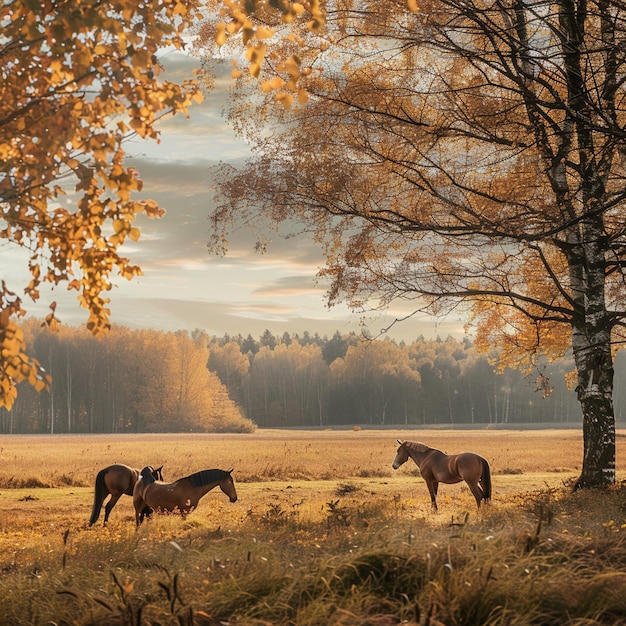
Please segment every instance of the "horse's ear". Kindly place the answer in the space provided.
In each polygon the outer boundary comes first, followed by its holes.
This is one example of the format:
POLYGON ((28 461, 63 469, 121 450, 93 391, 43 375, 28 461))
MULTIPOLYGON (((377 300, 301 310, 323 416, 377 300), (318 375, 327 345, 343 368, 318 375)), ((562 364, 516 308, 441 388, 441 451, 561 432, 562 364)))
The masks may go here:
POLYGON ((163 467, 163 465, 162 465, 154 470, 157 472, 161 472, 163 467))
POLYGON ((397 440, 398 444, 403 445, 404 443, 404 442, 398 439, 397 440))
POLYGON ((232 474, 232 473, 234 470, 234 468, 230 468, 232 469, 228 470, 228 473, 231 474, 232 474))

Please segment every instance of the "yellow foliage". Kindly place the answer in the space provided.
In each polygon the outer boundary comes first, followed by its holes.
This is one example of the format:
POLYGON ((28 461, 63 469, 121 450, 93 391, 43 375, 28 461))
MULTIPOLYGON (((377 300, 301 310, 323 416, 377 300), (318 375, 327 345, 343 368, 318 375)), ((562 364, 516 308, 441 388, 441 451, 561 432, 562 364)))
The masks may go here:
MULTIPOLYGON (((181 34, 199 12, 198 0, 175 1, 160 4, 158 8, 125 0, 117 0, 113 9, 109 3, 55 3, 43 0, 34 12, 30 0, 17 0, 0 5, 0 21, 4 46, 13 52, 0 58, 0 189, 6 226, 0 233, 6 243, 49 251, 48 263, 33 264, 26 294, 36 300, 41 282, 61 284, 80 291, 80 303, 88 312, 88 327, 97 335, 109 328, 109 311, 100 293, 111 288, 111 273, 116 272, 123 278, 131 278, 141 272, 118 253, 126 236, 137 242, 141 232, 130 224, 141 211, 154 218, 164 213, 154 201, 134 201, 131 195, 143 186, 133 169, 124 167, 123 143, 130 128, 144 138, 157 138, 154 122, 166 112, 186 114, 191 102, 201 102, 202 96, 195 82, 181 84, 158 80, 159 68, 156 52, 164 47, 182 48, 181 34), (60 204, 69 183, 75 185, 76 204, 60 204), (101 234, 112 227, 114 233, 108 240, 101 234)), ((26 379, 39 390, 47 379, 39 373, 38 365, 28 359, 22 337, 15 332, 13 317, 23 313, 20 298, 3 283, 0 293, 0 329, 3 344, 0 361, 0 406, 10 407, 15 395, 15 384, 26 379)), ((59 323, 53 315, 45 320, 51 330, 59 323)))
POLYGON ((226 30, 226 25, 222 23, 218 25, 217 30, 215 37, 215 40, 218 46, 223 46, 226 42, 227 37, 226 30))
POLYGON ((292 94, 285 92, 281 92, 276 95, 276 100, 282 103, 285 108, 289 108, 292 105, 294 98, 292 94))
MULTIPOLYGON (((303 2, 266 3, 255 0, 242 1, 234 0, 209 0, 209 6, 219 18, 213 30, 213 40, 218 47, 224 46, 229 39, 237 35, 241 37, 241 42, 246 50, 246 57, 249 62, 249 72, 252 77, 259 78, 263 70, 265 61, 265 50, 259 55, 260 42, 274 38, 280 32, 280 24, 290 24, 289 32, 280 33, 280 40, 274 48, 280 49, 280 42, 293 42, 300 46, 304 45, 306 39, 293 32, 301 26, 305 32, 321 35, 326 23, 326 17, 321 3, 317 0, 303 2)), ((292 79, 290 89, 294 91, 302 91, 306 87, 298 85, 302 73, 292 67, 294 56, 286 54, 282 62, 283 70, 290 74, 292 79)), ((264 90, 268 90, 267 80, 261 83, 264 90)), ((325 43, 319 42, 320 50, 325 49, 325 43)), ((303 102, 307 100, 301 95, 298 100, 303 102)), ((287 99, 280 98, 284 105, 287 99)))
POLYGON ((266 27, 261 25, 257 29, 255 34, 258 39, 268 39, 274 36, 275 32, 274 29, 266 27))
MULTIPOLYGON (((16 385, 24 381, 29 382, 38 392, 49 386, 50 378, 44 372, 37 361, 28 357, 23 332, 9 316, 11 310, 10 308, 0 312, 0 399, 2 406, 10 410, 17 396, 17 390, 16 385)), ((54 316, 48 316, 51 325, 54 320, 54 316)))

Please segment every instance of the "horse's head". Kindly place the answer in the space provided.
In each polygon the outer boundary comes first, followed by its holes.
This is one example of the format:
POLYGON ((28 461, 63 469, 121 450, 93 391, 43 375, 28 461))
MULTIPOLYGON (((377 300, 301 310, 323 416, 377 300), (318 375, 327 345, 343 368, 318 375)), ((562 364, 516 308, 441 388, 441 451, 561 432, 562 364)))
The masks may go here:
POLYGON ((162 472, 163 465, 155 469, 154 467, 152 470, 152 475, 154 479, 159 481, 163 481, 163 477, 162 472))
POLYGON ((226 472, 227 476, 218 484, 223 493, 228 496, 231 502, 236 502, 238 498, 235 487, 234 481, 232 477, 232 473, 234 469, 233 468, 226 472))
MULTIPOLYGON (((144 485, 149 484, 156 481, 156 474, 157 470, 156 470, 151 466, 145 466, 140 473, 140 479, 143 481, 144 485)), ((159 470, 160 472, 160 467, 159 470)))
POLYGON ((393 469, 397 469, 407 461, 409 457, 408 449, 405 441, 398 440, 397 441, 399 445, 397 450, 396 455, 392 463, 393 469))

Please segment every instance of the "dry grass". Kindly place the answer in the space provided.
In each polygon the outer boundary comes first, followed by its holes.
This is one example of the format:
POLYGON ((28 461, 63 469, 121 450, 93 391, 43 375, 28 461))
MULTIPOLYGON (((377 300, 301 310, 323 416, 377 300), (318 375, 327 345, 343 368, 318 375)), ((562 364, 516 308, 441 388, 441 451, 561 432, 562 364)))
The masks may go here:
POLYGON ((605 492, 571 493, 567 486, 578 473, 582 446, 579 431, 357 431, 290 432, 264 431, 251 435, 186 435, 7 437, 0 444, 0 612, 3 624, 292 624, 383 625, 396 623, 441 624, 626 624, 626 490, 620 486, 605 492), (135 531, 130 497, 123 497, 111 515, 109 527, 87 527, 96 471, 115 461, 134 465, 163 464, 167 481, 209 467, 234 468, 240 501, 232 505, 220 491, 210 492, 185 522, 177 516, 159 517, 135 531), (494 503, 478 512, 465 485, 442 485, 438 513, 430 511, 426 486, 409 463, 396 473, 390 468, 396 437, 423 441, 450 452, 473 450, 487 457, 494 471, 494 503))
MULTIPOLYGON (((252 434, 192 434, 19 436, 5 437, 0 445, 0 488, 29 485, 23 483, 33 481, 33 486, 62 485, 91 486, 96 472, 104 466, 117 462, 140 467, 149 464, 156 466, 163 464, 165 473, 172 479, 209 467, 235 467, 240 481, 247 482, 281 479, 334 479, 348 476, 389 477, 393 474, 390 466, 396 447, 396 438, 419 440, 450 453, 472 449, 488 459, 495 474, 514 474, 540 472, 577 473, 582 455, 582 433, 578 430, 505 431, 501 430, 459 431, 432 430, 408 431, 397 430, 297 431, 262 430, 252 434)), ((626 430, 619 435, 626 438, 626 430)))

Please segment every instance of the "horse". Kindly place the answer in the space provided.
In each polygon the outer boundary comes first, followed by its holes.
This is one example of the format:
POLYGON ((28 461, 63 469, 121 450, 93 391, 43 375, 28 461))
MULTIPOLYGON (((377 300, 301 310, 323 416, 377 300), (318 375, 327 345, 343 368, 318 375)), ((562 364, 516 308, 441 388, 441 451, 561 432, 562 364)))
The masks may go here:
MULTIPOLYGON (((120 497, 124 494, 132 496, 135 485, 139 477, 140 471, 138 468, 133 468, 123 464, 113 464, 99 471, 96 477, 95 485, 94 502, 91 517, 88 525, 92 526, 98 519, 104 500, 110 495, 111 497, 105 507, 104 525, 106 525, 111 511, 116 504, 120 497)), ((162 471, 162 465, 158 468, 154 469, 154 479, 163 480, 162 471)))
POLYGON ((486 459, 472 452, 465 452, 453 455, 448 455, 437 449, 432 448, 420 442, 402 441, 398 439, 399 446, 392 464, 393 469, 397 469, 410 458, 416 463, 427 485, 430 495, 433 509, 437 510, 436 500, 439 483, 454 484, 462 481, 466 482, 475 498, 479 509, 483 499, 487 504, 490 500, 492 491, 490 467, 486 459))
POLYGON ((233 470, 209 469, 200 471, 170 483, 165 483, 154 478, 153 467, 147 466, 141 470, 139 479, 135 485, 133 496, 137 528, 146 516, 146 508, 162 513, 178 511, 184 519, 191 511, 197 507, 199 500, 211 490, 218 486, 229 498, 232 503, 237 502, 237 495, 232 475, 233 470))

